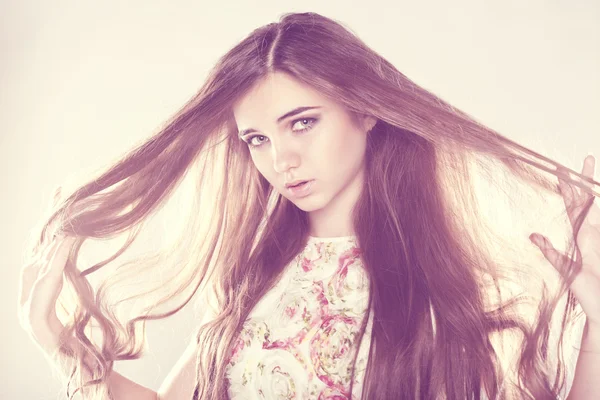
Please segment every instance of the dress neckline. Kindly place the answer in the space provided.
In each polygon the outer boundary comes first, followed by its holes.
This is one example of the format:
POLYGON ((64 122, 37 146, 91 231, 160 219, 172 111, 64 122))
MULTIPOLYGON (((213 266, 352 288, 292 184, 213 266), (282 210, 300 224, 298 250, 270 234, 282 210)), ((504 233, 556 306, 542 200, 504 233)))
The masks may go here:
POLYGON ((356 239, 356 235, 343 236, 335 237, 317 237, 309 235, 308 237, 310 241, 337 242, 343 242, 356 239))

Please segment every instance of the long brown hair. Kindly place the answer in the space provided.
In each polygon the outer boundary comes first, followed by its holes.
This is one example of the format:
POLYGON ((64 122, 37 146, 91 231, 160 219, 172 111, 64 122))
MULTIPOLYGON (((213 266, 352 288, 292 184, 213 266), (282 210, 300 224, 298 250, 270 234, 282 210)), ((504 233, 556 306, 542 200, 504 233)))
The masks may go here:
MULTIPOLYGON (((283 72, 339 102, 355 115, 371 115, 378 119, 368 138, 365 185, 352 215, 363 264, 370 279, 370 302, 374 315, 370 350, 362 399, 419 398, 477 399, 485 391, 489 398, 553 399, 564 386, 564 359, 549 357, 549 338, 559 301, 567 300, 560 314, 559 356, 565 328, 574 320, 575 299, 567 288, 578 266, 571 262, 566 278, 552 286, 552 266, 544 264, 538 269, 521 257, 537 251, 520 237, 504 237, 484 220, 476 196, 475 172, 486 178, 483 182, 509 195, 519 184, 547 196, 560 196, 554 177, 559 176, 590 192, 581 182, 584 176, 504 137, 414 83, 341 24, 316 13, 288 13, 277 22, 256 29, 219 60, 198 93, 154 136, 130 152, 105 172, 73 191, 58 204, 28 250, 33 254, 57 232, 80 237, 66 265, 66 282, 76 293, 63 335, 76 337, 80 345, 71 354, 65 346, 61 351, 79 360, 68 383, 82 389, 81 368, 88 368, 96 379, 90 385, 89 399, 108 393, 105 380, 115 361, 140 358, 144 347, 137 328, 147 320, 167 318, 182 309, 198 292, 214 290, 218 305, 216 318, 198 329, 198 382, 194 399, 226 399, 226 361, 240 328, 255 304, 277 280, 284 267, 304 248, 309 232, 308 216, 271 187, 253 165, 247 146, 238 137, 231 106, 269 72, 283 72), (160 210, 187 177, 196 183, 197 207, 181 237, 169 251, 125 263, 95 291, 87 277, 119 258, 137 238, 145 221, 160 210), (86 239, 108 239, 127 233, 129 237, 116 254, 79 273, 78 252, 86 239), (151 289, 116 301, 106 293, 127 276, 149 277, 152 266, 171 277, 151 285, 151 289), (509 334, 518 339, 515 385, 507 385, 492 335, 509 334), (113 307, 126 300, 152 304, 133 318, 117 317, 113 307), (91 322, 101 330, 102 346, 91 340, 91 322), (523 284, 522 274, 533 276, 540 290, 523 284), (152 311, 173 301, 167 312, 152 311)), ((578 252, 575 237, 592 202, 588 204, 568 240, 569 255, 578 252)))

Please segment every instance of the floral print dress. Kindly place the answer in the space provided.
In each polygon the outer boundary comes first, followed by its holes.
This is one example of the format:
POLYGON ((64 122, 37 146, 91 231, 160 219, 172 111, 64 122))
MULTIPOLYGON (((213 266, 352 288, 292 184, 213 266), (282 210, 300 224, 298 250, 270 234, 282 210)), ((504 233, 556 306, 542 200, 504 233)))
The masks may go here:
MULTIPOLYGON (((238 337, 227 366, 228 395, 231 400, 269 400, 292 399, 331 400, 360 399, 370 344, 373 316, 371 311, 363 339, 359 348, 358 338, 359 330, 367 311, 369 289, 368 278, 359 257, 360 253, 355 236, 320 238, 309 236, 308 243, 298 256, 287 266, 281 279, 257 304, 248 317, 238 337), (352 392, 350 396, 350 384, 353 357, 358 350, 352 392)), ((573 380, 573 373, 578 351, 571 354, 566 388, 557 399, 565 398, 573 380)), ((578 345, 583 329, 583 322, 573 335, 578 345)), ((500 390, 506 384, 506 380, 500 383, 500 390)), ((484 400, 489 398, 483 393, 484 400)))
POLYGON ((359 257, 360 252, 355 236, 320 238, 310 236, 307 244, 297 257, 287 266, 281 279, 257 304, 248 317, 238 337, 227 366, 228 394, 232 400, 249 399, 293 399, 340 400, 360 397, 369 350, 372 318, 368 322, 360 347, 358 341, 359 330, 367 311, 369 288, 368 278, 359 257), (355 368, 355 378, 351 396, 350 385, 354 356, 359 351, 355 368))

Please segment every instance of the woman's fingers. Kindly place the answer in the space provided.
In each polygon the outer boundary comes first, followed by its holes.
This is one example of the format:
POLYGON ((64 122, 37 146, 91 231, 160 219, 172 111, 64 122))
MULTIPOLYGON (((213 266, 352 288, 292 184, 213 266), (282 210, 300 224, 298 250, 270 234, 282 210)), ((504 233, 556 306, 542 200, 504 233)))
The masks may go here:
POLYGON ((21 308, 29 298, 33 285, 38 278, 40 272, 46 265, 60 243, 60 240, 55 240, 33 261, 25 266, 21 269, 20 280, 19 303, 21 308))
POLYGON ((535 233, 530 235, 531 241, 540 249, 544 256, 555 268, 559 269, 559 267, 564 261, 564 255, 557 251, 551 243, 545 236, 535 233))
POLYGON ((56 317, 56 301, 59 295, 63 285, 63 273, 66 262, 76 237, 58 237, 46 253, 44 260, 33 265, 25 267, 22 273, 21 292, 20 301, 22 322, 26 325, 37 330, 49 328, 48 324, 52 319, 56 317))
MULTIPOLYGON (((574 185, 569 183, 563 179, 559 177, 559 182, 558 187, 562 195, 567 213, 572 226, 574 225, 576 220, 589 198, 593 195, 586 192, 574 185)), ((584 160, 582 171, 582 175, 593 179, 595 172, 595 159, 592 155, 588 155, 584 160)), ((585 186, 590 188, 593 186, 585 181, 581 181, 585 186)), ((564 170, 567 174, 568 174, 568 171, 564 170)))
MULTIPOLYGON (((566 274, 565 270, 570 258, 555 249, 551 242, 544 236, 538 233, 534 233, 529 236, 531 241, 539 248, 543 255, 554 267, 562 278, 566 278, 566 274)), ((575 291, 581 290, 582 280, 581 274, 585 271, 580 271, 577 278, 571 283, 571 289, 575 291)))
POLYGON ((584 160, 584 164, 582 172, 584 176, 593 177, 595 172, 595 157, 592 155, 588 155, 584 160))

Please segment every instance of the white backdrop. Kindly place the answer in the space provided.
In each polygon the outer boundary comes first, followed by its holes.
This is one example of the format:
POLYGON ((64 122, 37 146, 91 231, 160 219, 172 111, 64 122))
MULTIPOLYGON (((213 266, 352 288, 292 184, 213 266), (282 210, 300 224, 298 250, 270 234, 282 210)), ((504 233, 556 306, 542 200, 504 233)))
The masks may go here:
MULTIPOLYGON (((213 63, 254 28, 277 20, 283 12, 314 11, 342 22, 410 78, 501 133, 579 171, 586 154, 600 155, 600 3, 593 0, 503 1, 369 1, 350 7, 348 1, 255 1, 251 2, 151 1, 0 1, 0 175, 3 190, 1 247, 3 259, 1 282, 0 399, 64 399, 61 382, 56 380, 48 363, 18 325, 16 310, 21 251, 26 232, 37 222, 49 201, 52 189, 66 180, 96 170, 148 136, 198 90, 213 63)), ((139 383, 156 390, 183 350, 194 325, 189 312, 147 326, 150 352, 144 359, 117 364, 117 370, 139 383)))

